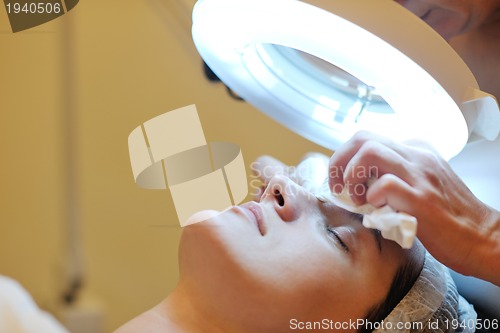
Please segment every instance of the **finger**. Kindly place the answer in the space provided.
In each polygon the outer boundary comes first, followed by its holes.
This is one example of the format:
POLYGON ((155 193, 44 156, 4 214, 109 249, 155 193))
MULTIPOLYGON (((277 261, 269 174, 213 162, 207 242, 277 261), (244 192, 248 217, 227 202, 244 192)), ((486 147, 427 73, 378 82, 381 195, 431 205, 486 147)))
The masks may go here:
POLYGON ((443 208, 437 196, 433 198, 430 194, 422 195, 422 192, 395 176, 390 174, 386 174, 372 184, 367 193, 367 199, 370 204, 378 207, 387 205, 397 211, 406 213, 415 217, 418 222, 417 235, 419 239, 424 245, 438 260, 442 260, 448 265, 452 266, 457 263, 457 259, 460 258, 459 252, 465 253, 469 253, 471 247, 469 239, 460 233, 467 229, 466 224, 450 233, 450 215, 454 220, 456 217, 443 208), (450 252, 450 245, 460 244, 460 251, 450 252))
POLYGON ((422 151, 422 143, 418 143, 418 147, 414 147, 410 145, 397 142, 385 137, 366 131, 361 131, 357 133, 334 153, 330 160, 329 167, 329 184, 330 188, 333 192, 340 193, 345 185, 345 173, 349 163, 362 147, 371 142, 377 142, 392 150, 406 160, 410 161, 414 159, 414 155, 422 151))
POLYGON ((344 186, 344 171, 348 163, 364 143, 374 138, 374 134, 363 131, 361 132, 357 132, 354 136, 335 151, 330 159, 329 164, 328 177, 329 175, 329 186, 333 193, 340 193, 344 186))
POLYGON ((411 158, 411 147, 400 144, 388 138, 366 131, 359 131, 349 140, 340 147, 332 156, 329 163, 329 184, 330 188, 333 192, 340 193, 345 185, 344 180, 345 180, 344 173, 349 162, 366 143, 373 141, 378 142, 393 150, 404 158, 409 159, 411 158))
POLYGON ((360 204, 364 203, 366 200, 367 183, 369 179, 376 179, 381 177, 386 174, 393 174, 407 182, 413 181, 413 176, 410 171, 410 166, 409 162, 394 150, 377 141, 369 141, 362 146, 349 162, 344 172, 344 182, 354 202, 360 204))
POLYGON ((366 198, 368 203, 376 207, 381 207, 385 205, 388 205, 396 211, 404 212, 411 215, 417 215, 418 213, 416 206, 418 203, 416 190, 402 179, 392 174, 385 174, 378 179, 368 188, 366 198))

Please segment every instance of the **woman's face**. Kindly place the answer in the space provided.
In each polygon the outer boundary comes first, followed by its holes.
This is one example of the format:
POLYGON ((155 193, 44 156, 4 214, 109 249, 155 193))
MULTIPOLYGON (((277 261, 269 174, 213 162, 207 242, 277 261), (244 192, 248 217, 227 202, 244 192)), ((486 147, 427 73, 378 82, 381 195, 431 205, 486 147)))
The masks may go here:
POLYGON ((449 39, 454 36, 471 30, 477 27, 483 23, 491 16, 493 12, 499 8, 499 0, 395 0, 420 17, 446 39, 449 39))
POLYGON ((401 249, 396 243, 382 239, 377 232, 363 227, 359 217, 329 203, 320 201, 313 195, 284 176, 276 176, 270 182, 259 203, 249 202, 222 212, 204 212, 205 216, 212 216, 206 221, 185 227, 180 246, 180 263, 181 285, 187 286, 208 311, 222 312, 231 320, 247 327, 249 323, 257 325, 254 329, 264 332, 266 328, 273 332, 290 331, 290 320, 307 321, 328 319, 339 323, 366 317, 368 310, 383 301, 394 278, 396 270, 409 253, 401 249))

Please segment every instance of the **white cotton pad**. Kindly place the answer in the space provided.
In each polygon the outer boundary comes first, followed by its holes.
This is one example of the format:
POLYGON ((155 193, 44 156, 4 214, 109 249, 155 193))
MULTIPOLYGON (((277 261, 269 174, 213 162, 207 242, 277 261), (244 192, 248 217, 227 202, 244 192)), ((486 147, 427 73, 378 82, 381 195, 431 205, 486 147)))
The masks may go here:
POLYGON ((394 211, 392 208, 386 205, 381 208, 375 209, 372 213, 363 215, 363 225, 368 228, 380 229, 382 237, 396 242, 403 248, 408 249, 412 247, 416 236, 417 226, 417 220, 415 217, 408 214, 394 211))
POLYGON ((325 184, 317 195, 330 201, 339 207, 354 213, 363 214, 363 226, 369 228, 381 230, 381 235, 386 239, 395 241, 403 248, 408 249, 412 247, 416 236, 417 226, 417 219, 410 215, 396 211, 387 205, 380 208, 377 208, 369 204, 357 205, 353 202, 345 187, 341 194, 331 193, 327 183, 325 184))

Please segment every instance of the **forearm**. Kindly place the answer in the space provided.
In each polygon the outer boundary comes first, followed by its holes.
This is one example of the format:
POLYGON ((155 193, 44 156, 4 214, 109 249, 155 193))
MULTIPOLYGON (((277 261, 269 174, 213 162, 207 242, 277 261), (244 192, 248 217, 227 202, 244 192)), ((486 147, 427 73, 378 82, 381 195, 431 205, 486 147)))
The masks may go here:
POLYGON ((491 213, 489 219, 485 224, 485 228, 479 232, 481 232, 483 241, 480 245, 479 250, 475 264, 475 275, 480 278, 500 286, 500 212, 494 209, 491 209, 491 213))

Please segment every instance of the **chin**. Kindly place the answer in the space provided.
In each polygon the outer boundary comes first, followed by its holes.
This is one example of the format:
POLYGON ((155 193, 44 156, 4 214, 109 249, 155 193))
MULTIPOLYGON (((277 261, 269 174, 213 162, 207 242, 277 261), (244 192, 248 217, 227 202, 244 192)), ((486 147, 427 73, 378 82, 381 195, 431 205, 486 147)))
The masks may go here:
POLYGON ((214 210, 203 210, 205 211, 201 211, 194 214, 188 218, 185 225, 190 225, 205 221, 210 219, 221 213, 221 212, 214 210))

